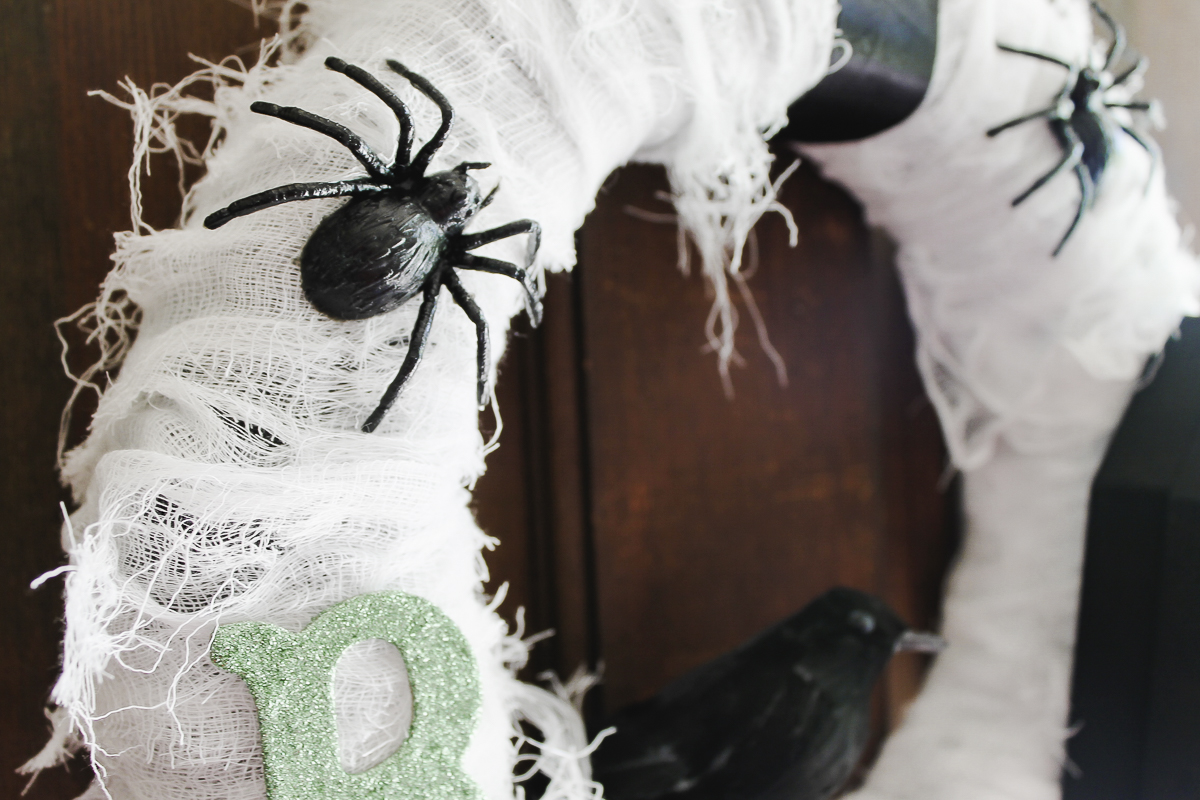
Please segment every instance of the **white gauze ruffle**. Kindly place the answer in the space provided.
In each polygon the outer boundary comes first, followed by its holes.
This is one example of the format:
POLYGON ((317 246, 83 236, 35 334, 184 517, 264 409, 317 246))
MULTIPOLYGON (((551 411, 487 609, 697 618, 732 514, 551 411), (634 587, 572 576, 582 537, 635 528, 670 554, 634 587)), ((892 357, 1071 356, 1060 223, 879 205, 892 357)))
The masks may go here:
MULTIPOLYGON (((186 195, 181 228, 156 232, 141 222, 134 167, 134 232, 119 235, 115 266, 89 319, 105 346, 101 366, 122 362, 119 379, 104 391, 88 441, 65 459, 64 473, 81 504, 63 535, 70 556, 64 665, 53 697, 91 752, 100 779, 90 794, 144 800, 237 800, 264 797, 257 718, 245 683, 211 665, 206 652, 216 624, 261 619, 295 631, 331 604, 362 593, 398 588, 431 600, 462 629, 481 667, 484 709, 463 765, 489 798, 512 797, 517 717, 529 718, 548 738, 538 766, 551 777, 548 800, 593 796, 581 723, 564 697, 518 684, 511 674, 526 652, 481 594, 485 538, 467 512, 468 487, 484 468, 474 395, 475 333, 467 318, 444 297, 425 358, 376 434, 358 431, 402 361, 418 303, 363 322, 338 322, 319 315, 302 296, 296 259, 311 231, 341 200, 293 202, 205 231, 202 217, 236 199, 280 184, 356 178, 363 170, 342 147, 315 132, 249 112, 254 99, 299 107, 341 122, 390 160, 398 125, 379 99, 321 64, 335 54, 380 76, 412 107, 419 142, 437 127, 437 111, 383 62, 394 57, 428 78, 452 100, 459 121, 432 168, 442 170, 464 160, 492 162, 479 176, 485 191, 501 183, 496 200, 471 226, 475 231, 520 218, 537 219, 546 231, 536 270, 572 265, 573 237, 606 174, 634 156, 667 164, 685 226, 698 238, 709 275, 720 285, 746 230, 773 200, 762 133, 781 123, 788 103, 823 76, 832 45, 837 6, 830 0, 630 0, 314 0, 278 66, 211 65, 193 78, 217 85, 212 103, 187 98, 181 86, 147 95, 132 89, 140 159, 156 149, 182 151, 171 124, 179 112, 211 115, 217 133, 203 156, 208 175, 186 195)), ((404 670, 389 647, 353 647, 338 666, 335 683, 342 764, 354 770, 376 763, 405 731, 404 670)), ((462 281, 484 309, 499 359, 510 316, 522 307, 521 287, 505 277, 463 272, 462 281)), ((493 244, 484 252, 520 262, 524 241, 493 244)), ((33 766, 50 764, 70 742, 61 731, 33 766)))

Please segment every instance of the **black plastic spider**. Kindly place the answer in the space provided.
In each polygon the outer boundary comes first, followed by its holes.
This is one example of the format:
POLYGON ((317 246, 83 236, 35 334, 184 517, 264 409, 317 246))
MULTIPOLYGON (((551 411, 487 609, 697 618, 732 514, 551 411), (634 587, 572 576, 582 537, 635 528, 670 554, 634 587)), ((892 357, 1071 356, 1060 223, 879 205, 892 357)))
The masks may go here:
POLYGON ((1069 169, 1074 170, 1081 188, 1081 198, 1075 217, 1053 254, 1057 256, 1075 231, 1085 211, 1094 205, 1099 184, 1113 154, 1117 132, 1122 131, 1151 155, 1153 163, 1147 185, 1159 161, 1159 154, 1153 143, 1127 125, 1114 118, 1111 109, 1157 113, 1157 103, 1109 99, 1110 91, 1124 86, 1132 79, 1141 75, 1147 66, 1146 59, 1140 58, 1129 68, 1115 77, 1112 71, 1124 52, 1126 45, 1125 31, 1094 1, 1091 7, 1110 30, 1112 39, 1104 58, 1082 66, 1072 64, 1051 55, 1001 44, 997 45, 1000 50, 1033 58, 1060 66, 1069 71, 1067 81, 1051 106, 1011 120, 987 131, 989 138, 1029 121, 1045 118, 1054 136, 1064 151, 1062 160, 1011 202, 1016 207, 1059 174, 1069 169))
POLYGON ((540 243, 540 227, 534 220, 522 219, 479 233, 465 234, 462 228, 494 198, 495 189, 485 197, 468 171, 489 167, 488 163, 464 162, 451 170, 424 175, 434 154, 445 141, 455 115, 447 99, 428 80, 390 59, 387 64, 438 106, 443 117, 439 128, 410 161, 414 134, 411 114, 405 103, 371 73, 331 56, 324 66, 354 80, 380 98, 395 113, 400 126, 397 150, 392 165, 386 165, 364 140, 344 126, 301 109, 262 102, 252 103, 251 110, 314 130, 344 145, 367 170, 367 177, 336 182, 288 184, 238 200, 205 218, 205 227, 214 229, 237 217, 290 201, 345 196, 353 198, 322 221, 307 241, 300 256, 302 286, 308 300, 322 313, 337 320, 361 320, 389 312, 421 292, 423 296, 404 363, 364 425, 363 432, 374 432, 422 357, 442 285, 446 287, 477 329, 478 400, 481 405, 486 401, 489 358, 489 333, 483 313, 459 281, 456 268, 501 274, 520 281, 528 293, 528 312, 535 325, 541 321, 541 303, 526 271, 508 262, 467 252, 483 245, 522 233, 529 234, 527 260, 531 264, 540 243))

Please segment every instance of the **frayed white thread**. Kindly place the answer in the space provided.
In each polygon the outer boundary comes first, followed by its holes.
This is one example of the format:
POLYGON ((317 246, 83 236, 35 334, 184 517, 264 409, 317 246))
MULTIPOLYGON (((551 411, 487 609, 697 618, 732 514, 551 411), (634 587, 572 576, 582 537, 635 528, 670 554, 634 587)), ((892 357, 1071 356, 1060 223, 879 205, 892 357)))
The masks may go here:
MULTIPOLYGON (((774 211, 784 216, 794 237, 797 231, 789 212, 777 199, 779 186, 797 168, 794 163, 773 182, 762 180, 757 169, 746 169, 744 178, 731 178, 730 183, 701 200, 687 194, 673 194, 672 199, 679 211, 682 231, 686 231, 695 245, 714 296, 712 309, 704 327, 709 348, 718 355, 718 368, 726 394, 732 397, 733 389, 729 366, 739 361, 734 336, 738 323, 738 315, 729 294, 728 281, 735 280, 741 269, 746 241, 753 227, 764 213, 774 211)), ((764 349, 775 365, 782 384, 786 385, 786 368, 774 347, 770 345, 756 308, 751 313, 756 322, 760 342, 768 342, 764 349)), ((686 247, 680 247, 681 268, 686 275, 690 270, 686 247)), ((763 170, 769 170, 769 162, 761 165, 763 170)), ((673 183, 687 180, 675 177, 673 183)))
POLYGON ((550 691, 523 683, 519 695, 520 716, 541 732, 541 739, 535 739, 517 728, 515 734, 518 750, 527 745, 537 752, 523 754, 518 760, 518 767, 522 764, 529 765, 517 776, 520 781, 539 771, 550 779, 544 797, 559 800, 578 798, 602 799, 603 787, 591 778, 590 756, 603 740, 616 730, 611 728, 603 730, 589 742, 580 714, 585 693, 598 682, 599 676, 580 667, 565 684, 552 672, 541 673, 538 678, 550 684, 550 691))
POLYGON ((843 31, 839 28, 835 33, 835 37, 833 43, 833 48, 838 54, 837 58, 833 60, 826 74, 831 75, 838 72, 847 65, 853 56, 854 52, 852 43, 847 39, 843 37, 843 31))
POLYGON ((37 590, 45 583, 50 580, 61 575, 66 574, 75 570, 74 565, 64 565, 42 574, 32 581, 28 587, 32 590, 37 590))
MULTIPOLYGON (((728 266, 722 273, 719 280, 733 282, 751 318, 760 348, 773 365, 779 385, 785 387, 789 384, 786 363, 771 341, 768 328, 747 282, 757 270, 757 242, 753 228, 746 231, 744 246, 736 251, 737 269, 728 266), (743 253, 747 254, 746 268, 742 268, 743 253)), ((720 302, 721 295, 713 285, 716 298, 705 323, 707 343, 701 352, 717 352, 720 357, 722 384, 727 397, 732 398, 734 393, 728 365, 744 366, 745 360, 737 350, 733 337, 738 321, 738 313, 726 291, 724 303, 720 302), (728 355, 722 355, 722 349, 728 344, 728 355)), ((678 235, 678 268, 684 276, 692 274, 688 253, 687 229, 678 214, 653 212, 627 205, 623 210, 629 215, 646 222, 675 225, 678 235)), ((788 228, 790 248, 798 245, 799 229, 790 210, 777 199, 782 184, 800 167, 800 159, 795 159, 770 185, 770 198, 761 209, 759 216, 770 212, 779 213, 788 228)), ((658 192, 657 198, 673 203, 677 199, 665 192, 658 192)))
POLYGON ((31 776, 22 791, 22 797, 31 789, 41 771, 63 765, 85 746, 78 733, 68 712, 61 708, 43 710, 47 719, 51 724, 51 738, 36 755, 17 768, 17 773, 31 776))
POLYGON ((74 313, 55 321, 54 326, 60 345, 60 361, 64 374, 73 382, 72 391, 60 416, 56 453, 57 463, 62 467, 75 406, 83 392, 92 391, 100 398, 104 391, 95 379, 118 368, 134 338, 141 316, 141 310, 121 291, 102 290, 101 296, 97 301, 87 304, 74 313), (78 375, 74 374, 68 362, 69 343, 63 329, 72 324, 85 334, 85 344, 96 347, 101 355, 78 375))

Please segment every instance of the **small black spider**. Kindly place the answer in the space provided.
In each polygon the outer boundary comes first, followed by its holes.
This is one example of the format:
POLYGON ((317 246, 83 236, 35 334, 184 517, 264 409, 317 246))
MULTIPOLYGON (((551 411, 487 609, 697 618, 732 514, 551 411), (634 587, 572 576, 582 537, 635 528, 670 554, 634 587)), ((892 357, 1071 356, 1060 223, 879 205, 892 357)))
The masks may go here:
POLYGON ((387 64, 438 106, 443 117, 439 128, 410 161, 414 134, 411 114, 405 103, 372 74, 331 56, 324 66, 354 80, 380 98, 395 113, 400 125, 398 144, 392 165, 386 165, 364 140, 344 126, 301 109, 262 102, 253 103, 250 110, 314 130, 344 145, 367 170, 367 177, 335 182, 289 184, 243 198, 206 217, 204 225, 212 230, 235 218, 290 201, 346 196, 354 198, 319 223, 300 254, 302 288, 317 311, 337 320, 361 320, 389 312, 421 292, 423 296, 404 363, 361 430, 374 432, 422 357, 442 285, 477 327, 478 401, 486 402, 489 359, 489 334, 484 314, 464 288, 454 270, 463 269, 499 274, 521 281, 529 297, 528 310, 535 325, 540 321, 542 305, 526 271, 507 262, 467 252, 483 245, 519 234, 529 234, 527 260, 531 264, 540 243, 540 226, 528 218, 472 234, 463 233, 464 226, 494 198, 495 189, 485 197, 468 171, 489 167, 488 163, 464 162, 451 170, 424 175, 434 154, 445 141, 455 115, 447 99, 428 80, 390 59, 387 64))
POLYGON ((1142 58, 1117 76, 1112 71, 1127 47, 1125 31, 1098 3, 1092 2, 1092 8, 1111 32, 1111 40, 1106 55, 1082 66, 1072 64, 1051 55, 1001 44, 996 45, 1002 51, 1026 56, 1057 65, 1068 70, 1068 78, 1063 88, 1049 107, 1022 116, 988 130, 986 135, 993 137, 1006 130, 1036 119, 1045 118, 1065 154, 1058 164, 1011 202, 1016 207, 1066 169, 1075 171, 1081 190, 1081 197, 1075 217, 1053 254, 1057 256, 1075 231, 1085 212, 1094 204, 1099 183, 1115 149, 1115 138, 1121 130, 1151 155, 1153 163, 1147 185, 1159 161, 1159 154, 1153 143, 1125 124, 1114 118, 1111 108, 1157 114, 1157 103, 1108 98, 1109 94, 1143 73, 1148 63, 1142 58))

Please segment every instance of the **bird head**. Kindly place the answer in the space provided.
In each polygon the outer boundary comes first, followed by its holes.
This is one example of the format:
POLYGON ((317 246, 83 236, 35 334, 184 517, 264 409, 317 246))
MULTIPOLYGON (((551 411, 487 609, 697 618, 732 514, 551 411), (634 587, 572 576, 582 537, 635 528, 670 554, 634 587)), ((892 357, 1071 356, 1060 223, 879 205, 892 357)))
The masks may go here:
POLYGON ((895 652, 937 652, 945 647, 945 641, 935 634, 913 631, 879 598, 854 589, 838 587, 826 592, 784 623, 785 636, 793 641, 808 668, 867 690, 895 652))

